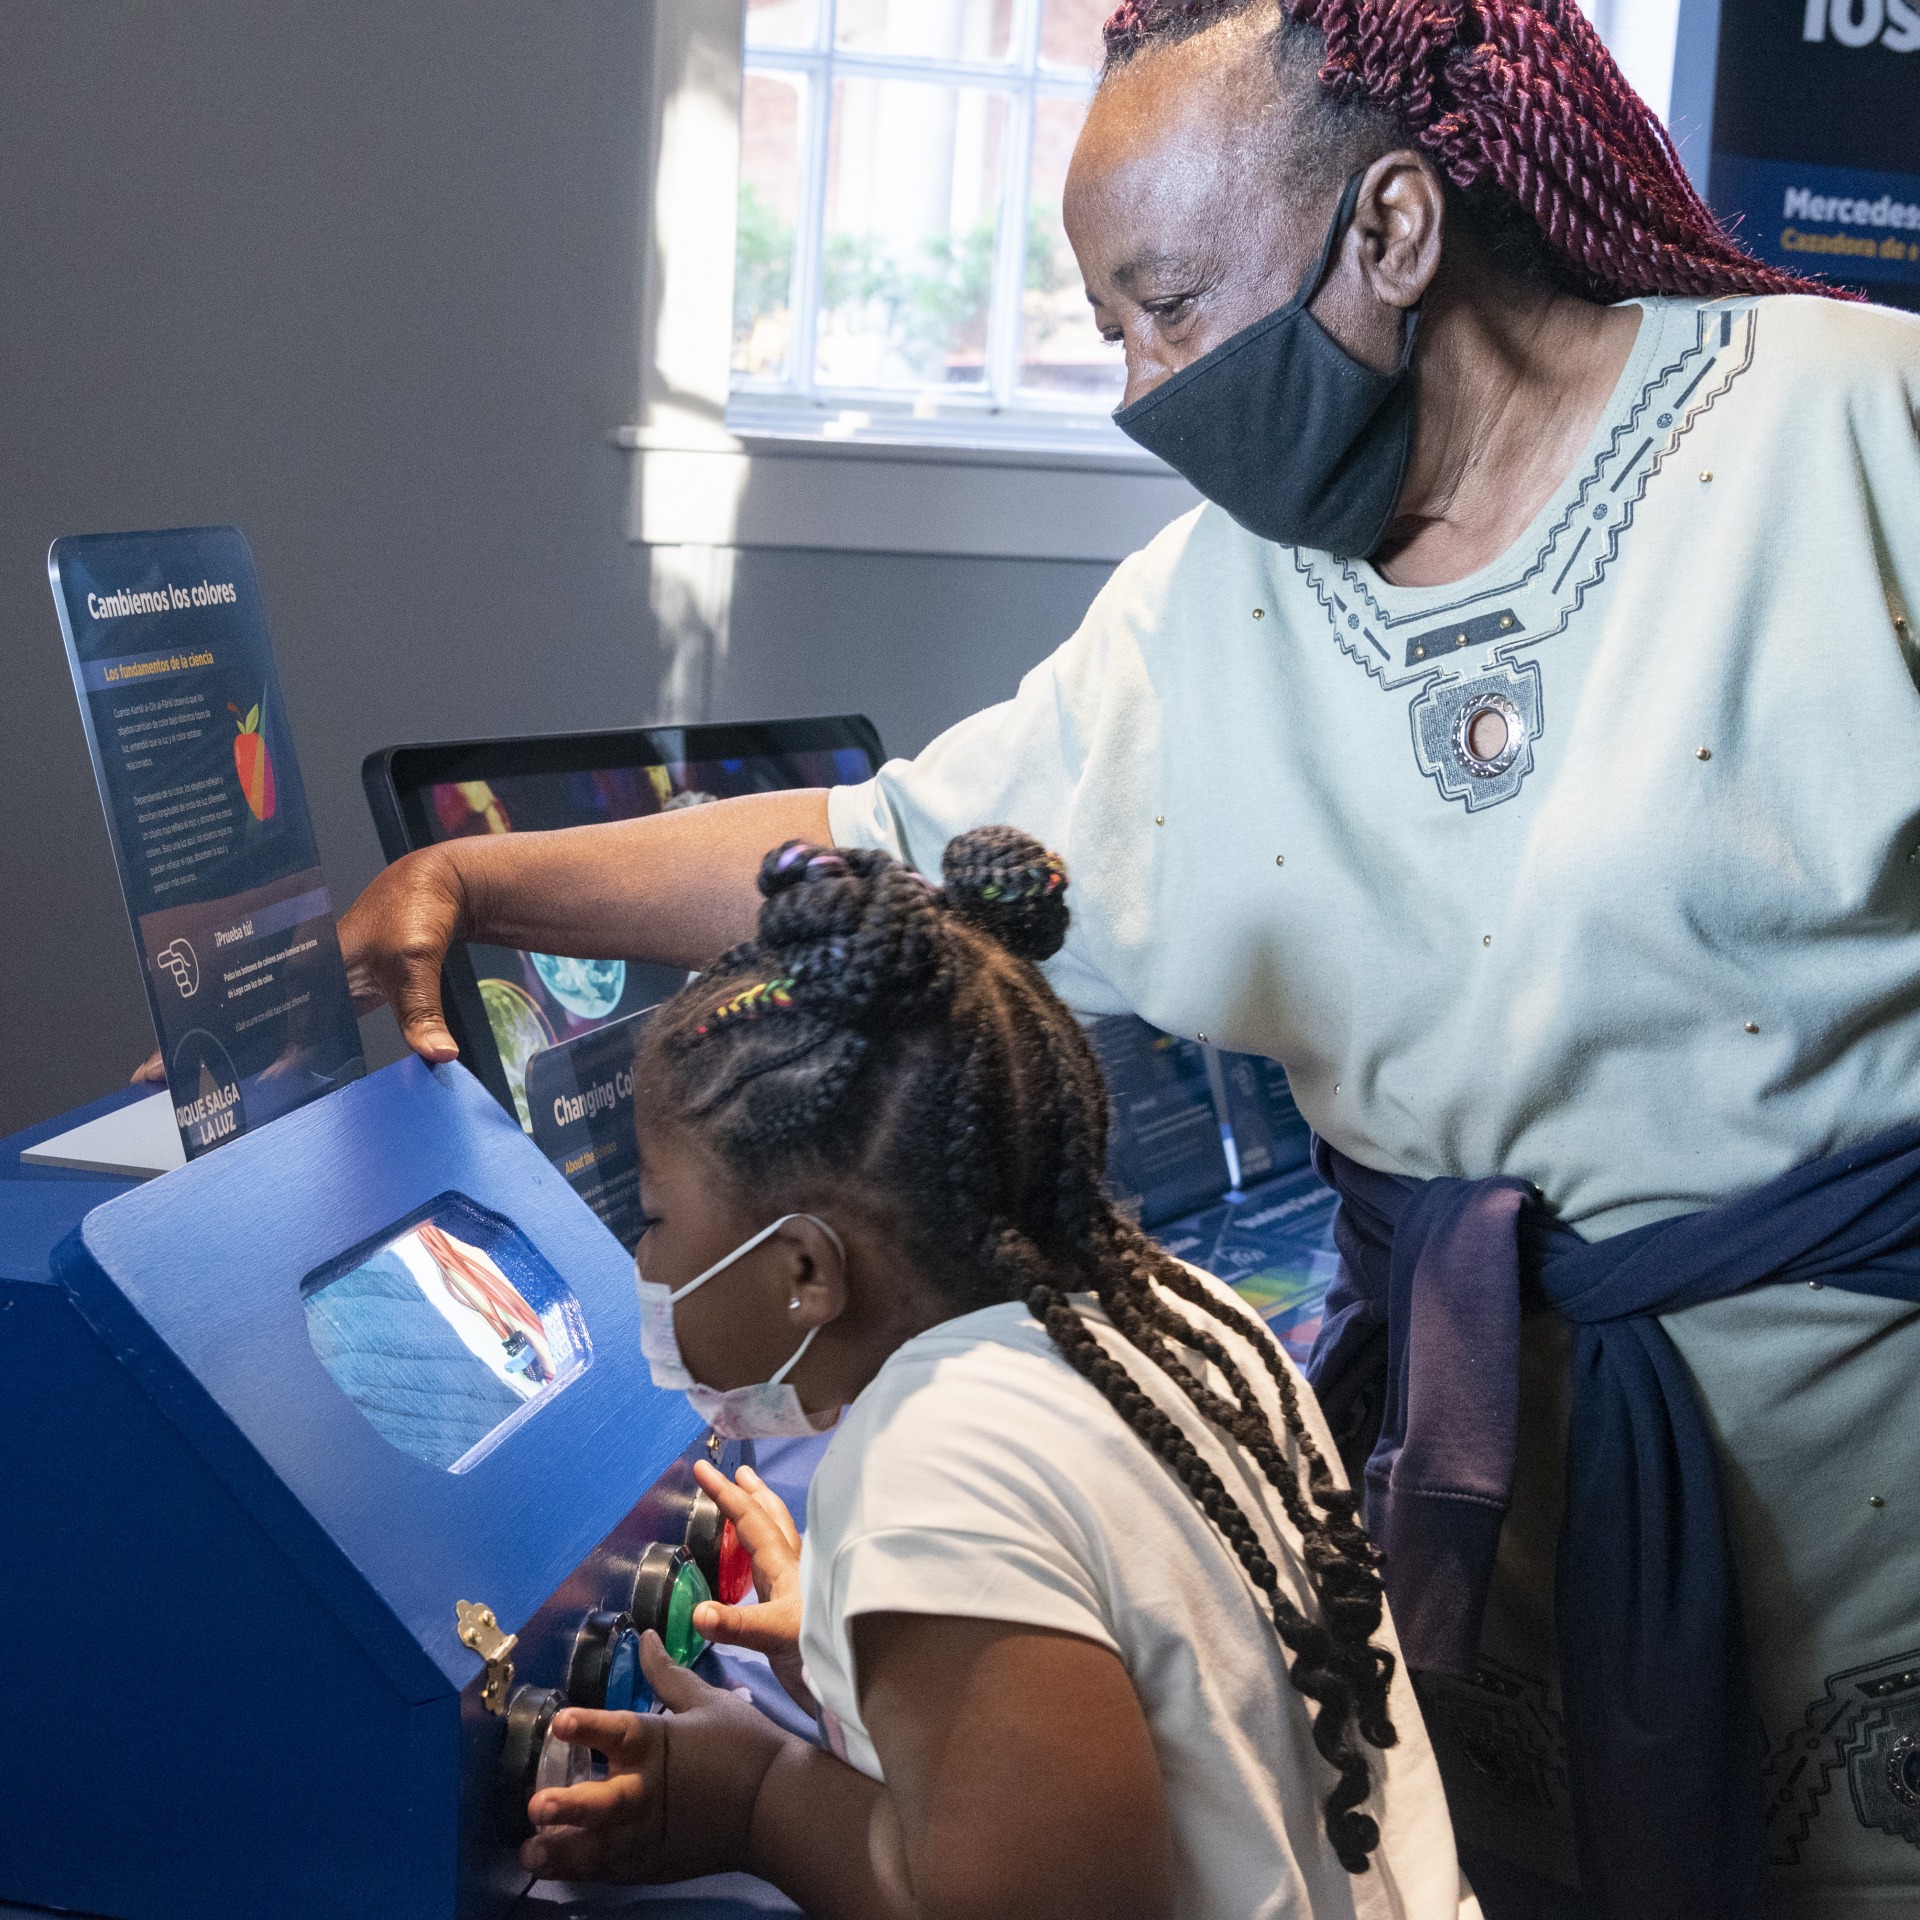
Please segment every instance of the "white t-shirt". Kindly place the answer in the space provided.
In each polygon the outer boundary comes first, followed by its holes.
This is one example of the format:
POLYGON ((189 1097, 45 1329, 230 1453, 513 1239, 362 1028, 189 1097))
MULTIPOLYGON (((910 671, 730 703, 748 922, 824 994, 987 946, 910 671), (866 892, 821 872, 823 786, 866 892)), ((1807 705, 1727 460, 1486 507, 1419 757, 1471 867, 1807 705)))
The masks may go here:
MULTIPOLYGON (((1282 1060, 1310 1124, 1362 1163, 1423 1177, 1519 1175, 1590 1239, 1713 1204, 1920 1111, 1920 319, 1796 296, 1712 303, 1651 299, 1616 390, 1574 470, 1506 556, 1456 584, 1398 588, 1367 565, 1260 541, 1205 505, 1119 567, 1076 633, 999 705, 829 802, 836 840, 889 847, 932 875, 952 834, 982 822, 1014 822, 1065 855, 1074 928, 1050 975, 1069 1002, 1282 1060), (1473 755, 1504 730, 1511 754, 1473 755)), ((1668 1317, 1722 1444, 1768 1761, 1769 1852, 1805 1915, 1920 1899, 1920 1786, 1885 1786, 1919 1728, 1920 1563, 1920 1311, 1806 1287, 1764 1291, 1668 1317)), ((1487 1765, 1448 1772, 1475 1835, 1555 1872, 1569 1859, 1546 1577, 1552 1565, 1555 1370, 1530 1364, 1521 1482, 1489 1619, 1490 1689, 1448 1714, 1487 1765)))
MULTIPOLYGON (((849 1625, 861 1613, 893 1611, 1010 1621, 1072 1633, 1117 1653, 1142 1703, 1161 1772, 1175 1851, 1180 1914, 1191 1920, 1460 1920, 1479 1911, 1461 1883, 1439 1774, 1404 1672, 1395 1679, 1391 1708, 1400 1743, 1373 1759, 1382 1843, 1367 1874, 1348 1876, 1323 1833, 1321 1802, 1336 1778, 1311 1745, 1308 1703, 1294 1691, 1265 1600, 1178 1480, 1059 1353, 1022 1304, 1004 1304, 959 1317, 911 1340, 893 1354, 842 1420, 812 1480, 802 1561, 805 1667, 836 1753, 875 1779, 883 1773, 859 1711, 849 1625)), ((1100 1320, 1099 1334, 1149 1394, 1183 1426, 1250 1516, 1296 1605, 1311 1609, 1297 1535, 1256 1467, 1197 1415, 1174 1384, 1100 1320)), ((1322 1454, 1335 1458, 1310 1390, 1299 1392, 1322 1454)), ((1251 1363, 1276 1432, 1285 1435, 1274 1394, 1251 1363)), ((1389 1623, 1377 1639, 1397 1652, 1389 1623)))

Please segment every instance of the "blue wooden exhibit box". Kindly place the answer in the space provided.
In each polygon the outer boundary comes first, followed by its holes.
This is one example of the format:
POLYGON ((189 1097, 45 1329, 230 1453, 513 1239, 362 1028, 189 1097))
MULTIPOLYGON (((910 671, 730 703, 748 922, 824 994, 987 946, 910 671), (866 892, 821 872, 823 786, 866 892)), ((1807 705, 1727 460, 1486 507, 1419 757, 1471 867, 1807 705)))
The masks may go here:
POLYGON ((623 1705, 635 1687, 631 1617, 691 1658, 687 1612, 715 1574, 720 1517, 690 1477, 705 1436, 682 1399, 653 1389, 642 1357, 629 1256, 471 1076, 406 1060, 93 1210, 54 1255, 58 1284, 0 1284, 0 1626, 9 1666, 8 1728, 0 1740, 0 1899, 139 1920, 457 1919, 502 1913, 528 1884, 515 1852, 527 1790, 571 1757, 542 1736, 562 1697, 623 1705))

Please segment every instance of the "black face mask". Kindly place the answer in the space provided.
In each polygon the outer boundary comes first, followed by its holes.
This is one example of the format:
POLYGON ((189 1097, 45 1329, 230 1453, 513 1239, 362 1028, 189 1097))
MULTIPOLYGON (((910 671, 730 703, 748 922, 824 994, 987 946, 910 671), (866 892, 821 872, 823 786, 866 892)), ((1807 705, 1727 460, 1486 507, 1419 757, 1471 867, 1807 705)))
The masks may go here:
POLYGON ((1366 556, 1378 544, 1396 502, 1409 458, 1414 421, 1411 359, 1418 314, 1409 314, 1399 366, 1380 374, 1347 355, 1307 310, 1325 280, 1335 245, 1352 215, 1362 175, 1355 174, 1348 184, 1314 265, 1289 303, 1231 337, 1112 416, 1123 432, 1157 455, 1250 532, 1264 539, 1328 551, 1340 557, 1366 556))

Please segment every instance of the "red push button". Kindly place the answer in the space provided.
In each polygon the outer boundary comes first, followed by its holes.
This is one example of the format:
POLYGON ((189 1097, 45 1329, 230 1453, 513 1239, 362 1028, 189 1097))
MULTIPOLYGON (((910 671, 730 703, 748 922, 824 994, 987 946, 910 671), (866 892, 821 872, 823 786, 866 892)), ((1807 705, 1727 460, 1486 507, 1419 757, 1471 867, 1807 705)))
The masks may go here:
POLYGON ((733 1523, 728 1519, 722 1530, 718 1556, 717 1598, 725 1605, 738 1605, 753 1592, 753 1580, 751 1558, 739 1539, 733 1523))

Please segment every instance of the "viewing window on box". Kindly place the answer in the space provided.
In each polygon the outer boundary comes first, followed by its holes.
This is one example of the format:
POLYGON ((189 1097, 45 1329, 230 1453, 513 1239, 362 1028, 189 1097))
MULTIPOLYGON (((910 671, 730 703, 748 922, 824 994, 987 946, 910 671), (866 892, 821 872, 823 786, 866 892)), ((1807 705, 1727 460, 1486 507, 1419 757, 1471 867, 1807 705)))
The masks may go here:
POLYGON ((388 1443, 417 1459, 457 1474, 469 1468, 590 1364, 591 1344, 574 1294, 513 1224, 457 1193, 443 1194, 414 1216, 309 1275, 302 1285, 306 1327, 314 1352, 333 1380, 388 1443))
POLYGON ((1124 385, 1121 350, 1100 340, 1060 215, 1066 171, 1103 55, 1100 28, 1113 0, 747 0, 730 424, 738 431, 996 444, 1085 445, 1097 451, 1131 450, 1109 418, 1124 385))

